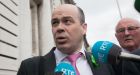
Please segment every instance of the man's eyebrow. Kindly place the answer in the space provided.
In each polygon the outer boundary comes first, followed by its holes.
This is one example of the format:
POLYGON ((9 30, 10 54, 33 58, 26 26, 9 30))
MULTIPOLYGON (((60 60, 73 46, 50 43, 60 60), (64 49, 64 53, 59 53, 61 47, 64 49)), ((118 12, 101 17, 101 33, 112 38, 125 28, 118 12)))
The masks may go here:
POLYGON ((52 18, 51 21, 55 20, 59 20, 56 18, 52 18))
MULTIPOLYGON (((72 17, 70 16, 66 16, 62 17, 62 19, 72 19, 72 17)), ((56 21, 59 19, 57 18, 53 18, 52 17, 51 22, 56 21)))
POLYGON ((68 18, 72 19, 72 17, 70 16, 65 16, 62 18, 66 19, 70 19, 68 18))
POLYGON ((51 18, 51 24, 54 20, 55 21, 59 20, 57 18, 53 18, 52 20, 51 18))

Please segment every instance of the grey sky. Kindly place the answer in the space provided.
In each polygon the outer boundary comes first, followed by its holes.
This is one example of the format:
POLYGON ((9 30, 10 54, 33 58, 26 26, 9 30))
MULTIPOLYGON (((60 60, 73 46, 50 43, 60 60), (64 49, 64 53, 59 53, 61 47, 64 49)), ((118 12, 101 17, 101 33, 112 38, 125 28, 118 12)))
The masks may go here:
POLYGON ((85 13, 86 18, 86 22, 88 26, 87 36, 88 42, 89 42, 91 46, 92 45, 97 41, 101 41, 105 40, 106 41, 110 41, 114 43, 118 44, 118 43, 115 37, 115 32, 114 30, 117 23, 120 19, 120 14, 121 13, 122 17, 130 17, 139 19, 140 18, 140 14, 135 10, 133 6, 134 0, 118 0, 118 2, 121 12, 120 12, 119 11, 118 8, 117 4, 117 0, 73 0, 76 2, 76 6, 77 5, 83 9, 85 13))

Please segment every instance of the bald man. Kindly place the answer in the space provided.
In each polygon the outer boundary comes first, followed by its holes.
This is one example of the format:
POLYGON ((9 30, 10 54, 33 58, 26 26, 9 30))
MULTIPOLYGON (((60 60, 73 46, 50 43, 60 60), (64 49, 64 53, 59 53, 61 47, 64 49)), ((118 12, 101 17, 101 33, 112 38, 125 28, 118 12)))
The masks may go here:
MULTIPOLYGON (((68 4, 63 4, 54 9, 53 13, 52 14, 51 24, 52 26, 52 31, 54 39, 56 45, 47 55, 40 57, 35 57, 28 59, 24 60, 21 64, 20 68, 17 75, 54 75, 55 69, 57 65, 58 64, 62 62, 68 62, 71 64, 72 64, 69 59, 66 59, 70 56, 80 54, 79 58, 77 58, 76 63, 76 67, 74 67, 77 75, 115 75, 113 70, 111 66, 107 64, 100 64, 96 62, 93 61, 95 61, 92 56, 91 53, 86 52, 86 49, 84 45, 84 36, 86 35, 87 29, 87 25, 85 22, 85 17, 82 9, 74 5, 68 4), (99 66, 96 65, 98 64, 99 66)), ((70 75, 72 75, 71 73, 70 75)))
POLYGON ((118 23, 116 27, 116 34, 115 35, 121 47, 126 51, 131 52, 139 48, 140 48, 140 22, 137 20, 130 18, 125 18, 121 19, 118 23))
MULTIPOLYGON (((138 20, 130 18, 124 18, 122 19, 118 22, 118 23, 116 27, 116 31, 115 35, 119 43, 123 50, 123 51, 134 54, 139 55, 140 55, 140 22, 138 20)), ((122 74, 123 75, 140 75, 140 62, 135 62, 126 60, 122 60, 119 64, 116 70, 118 74, 118 75, 122 74)))

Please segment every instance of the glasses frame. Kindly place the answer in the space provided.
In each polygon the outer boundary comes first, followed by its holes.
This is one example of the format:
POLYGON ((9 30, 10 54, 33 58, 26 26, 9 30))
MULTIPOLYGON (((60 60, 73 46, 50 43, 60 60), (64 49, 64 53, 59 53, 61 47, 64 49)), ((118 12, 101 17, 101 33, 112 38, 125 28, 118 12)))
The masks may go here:
POLYGON ((127 26, 129 27, 120 28, 116 30, 116 33, 123 33, 127 30, 129 32, 131 32, 136 30, 140 28, 139 26, 127 26))

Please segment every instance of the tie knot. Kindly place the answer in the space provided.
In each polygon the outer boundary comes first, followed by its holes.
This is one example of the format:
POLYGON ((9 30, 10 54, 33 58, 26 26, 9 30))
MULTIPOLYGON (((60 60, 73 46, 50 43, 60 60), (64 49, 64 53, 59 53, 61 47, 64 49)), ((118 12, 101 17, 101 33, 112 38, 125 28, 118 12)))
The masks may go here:
POLYGON ((68 56, 67 59, 71 62, 76 62, 76 61, 80 56, 81 58, 82 53, 76 53, 78 54, 73 54, 68 56))

